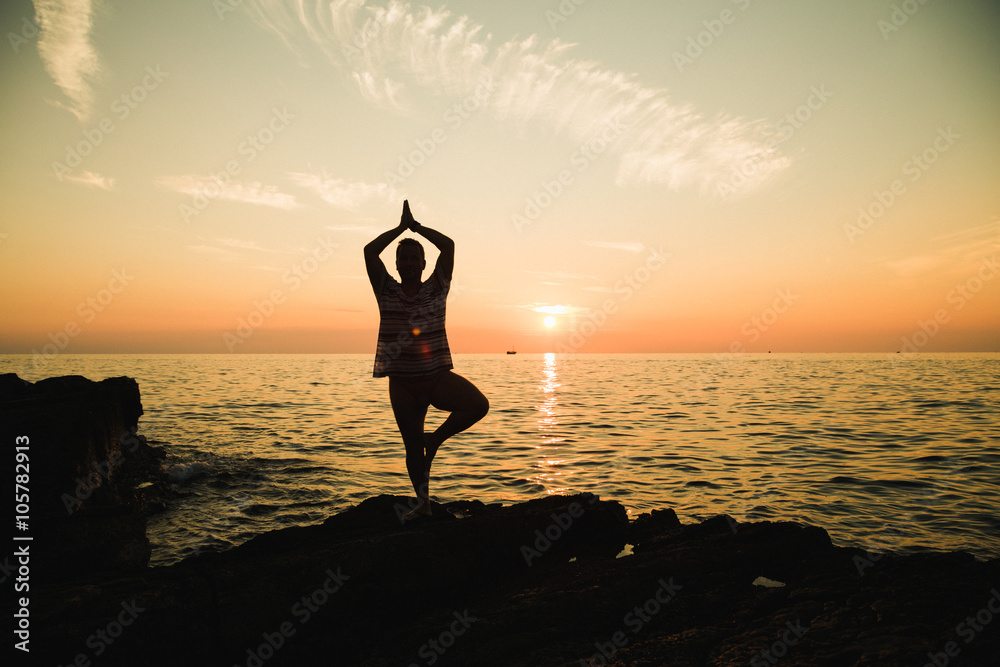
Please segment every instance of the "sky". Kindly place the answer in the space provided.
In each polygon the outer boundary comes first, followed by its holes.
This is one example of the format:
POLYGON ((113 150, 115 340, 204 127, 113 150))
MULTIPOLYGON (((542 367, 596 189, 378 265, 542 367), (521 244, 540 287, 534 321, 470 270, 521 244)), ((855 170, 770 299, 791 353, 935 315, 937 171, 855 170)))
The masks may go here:
MULTIPOLYGON (((881 352, 1000 351, 1000 41, 1000 4, 983 0, 772 0, 526 0, 420 3, 350 0, 11 1, 0 8, 0 212, 0 353, 52 356, 63 353, 373 353, 379 317, 361 254, 366 242, 397 224, 404 198, 418 221, 455 239, 457 259, 447 313, 452 352, 881 352)), ((392 246, 382 256, 394 272, 392 246)), ((437 253, 425 239, 430 267, 437 253)))

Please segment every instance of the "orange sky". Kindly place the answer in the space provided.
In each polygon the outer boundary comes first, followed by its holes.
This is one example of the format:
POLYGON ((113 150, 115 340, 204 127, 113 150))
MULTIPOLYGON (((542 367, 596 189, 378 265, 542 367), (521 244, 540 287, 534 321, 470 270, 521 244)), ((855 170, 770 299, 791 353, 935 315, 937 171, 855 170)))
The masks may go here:
POLYGON ((224 13, 203 2, 52 9, 14 1, 0 11, 8 44, 0 65, 6 99, 1 112, 0 353, 108 352, 371 352, 379 320, 360 254, 364 243, 397 223, 402 199, 408 198, 417 219, 456 240, 456 269, 447 322, 454 352, 561 352, 894 351, 995 351, 1000 349, 1000 165, 998 9, 989 2, 925 3, 903 21, 887 1, 838 4, 717 0, 710 3, 586 3, 567 15, 557 3, 476 1, 450 5, 365 2, 335 4, 322 26, 285 12, 283 3, 249 0, 224 13))

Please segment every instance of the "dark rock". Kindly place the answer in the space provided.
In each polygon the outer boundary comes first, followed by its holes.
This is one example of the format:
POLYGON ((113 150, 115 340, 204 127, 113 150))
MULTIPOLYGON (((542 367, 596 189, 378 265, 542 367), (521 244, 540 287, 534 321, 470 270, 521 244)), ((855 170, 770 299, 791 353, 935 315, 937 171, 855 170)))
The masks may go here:
POLYGON ((629 538, 630 542, 637 545, 642 544, 653 538, 667 534, 673 529, 679 529, 682 525, 673 509, 662 509, 638 515, 630 525, 629 538))
POLYGON ((30 518, 23 534, 31 536, 34 547, 33 567, 50 579, 70 578, 77 574, 145 567, 150 554, 143 508, 144 495, 139 486, 157 474, 160 458, 137 432, 137 423, 142 411, 137 382, 124 376, 95 382, 80 376, 55 377, 30 384, 11 374, 0 376, 0 437, 4 443, 14 443, 16 438, 27 439, 30 495, 30 518))
POLYGON ((987 625, 966 644, 958 624, 988 606, 1000 579, 1000 561, 980 562, 963 553, 881 557, 860 572, 855 558, 872 555, 832 545, 824 530, 789 523, 731 524, 723 518, 684 527, 664 519, 661 534, 647 533, 632 556, 614 558, 631 534, 620 505, 589 496, 547 497, 503 508, 468 502, 434 504, 435 516, 404 526, 396 516, 410 499, 385 495, 371 498, 316 525, 270 532, 232 550, 193 557, 175 565, 127 575, 95 577, 41 588, 34 613, 39 655, 64 665, 80 654, 95 657, 87 639, 131 609, 142 609, 105 653, 112 664, 333 665, 581 665, 726 665, 769 664, 767 654, 787 665, 920 665, 955 641, 961 651, 948 665, 992 665, 1000 655, 1000 632, 987 625), (753 584, 760 575, 785 584, 774 589, 753 584))

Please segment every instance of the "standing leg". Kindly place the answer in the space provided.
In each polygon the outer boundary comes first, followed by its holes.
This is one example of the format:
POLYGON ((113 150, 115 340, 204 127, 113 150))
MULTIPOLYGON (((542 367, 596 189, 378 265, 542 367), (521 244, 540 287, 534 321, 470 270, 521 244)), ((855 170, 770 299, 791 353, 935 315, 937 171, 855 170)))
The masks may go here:
POLYGON ((442 443, 452 436, 467 429, 480 420, 489 412, 489 401, 473 383, 461 376, 450 371, 446 371, 434 386, 429 401, 435 408, 451 413, 433 433, 427 435, 425 439, 426 459, 425 463, 428 473, 435 454, 442 443))
POLYGON ((401 383, 390 377, 389 382, 390 401, 399 431, 403 439, 406 455, 406 464, 408 475, 417 497, 418 505, 406 518, 416 514, 431 515, 429 496, 429 472, 426 463, 424 425, 428 404, 402 386, 401 383))

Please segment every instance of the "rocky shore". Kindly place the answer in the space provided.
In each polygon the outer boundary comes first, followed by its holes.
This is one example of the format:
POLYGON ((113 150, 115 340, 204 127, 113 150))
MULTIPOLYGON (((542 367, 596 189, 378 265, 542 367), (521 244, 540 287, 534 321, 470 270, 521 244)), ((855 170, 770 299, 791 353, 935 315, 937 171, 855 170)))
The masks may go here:
MULTIPOLYGON (((409 498, 382 495, 369 499, 316 525, 269 532, 227 552, 200 555, 168 567, 149 568, 142 562, 140 546, 106 548, 104 563, 94 563, 99 548, 72 531, 64 545, 60 531, 38 525, 45 537, 30 544, 43 566, 31 569, 30 593, 7 593, 8 619, 21 608, 16 596, 30 597, 30 653, 15 652, 20 664, 75 665, 441 665, 1000 665, 1000 560, 982 562, 963 552, 892 556, 833 546, 824 529, 792 523, 739 523, 725 516, 683 526, 669 508, 629 520, 620 504, 587 494, 549 497, 504 507, 467 500, 434 505, 434 517, 403 525, 398 517, 409 508, 409 498)), ((87 503, 121 501, 123 516, 142 515, 141 469, 155 476, 156 450, 130 449, 138 395, 123 378, 82 399, 80 380, 63 383, 72 391, 59 408, 82 402, 90 407, 65 420, 63 440, 32 439, 31 454, 54 465, 64 447, 92 458, 60 469, 55 500, 36 497, 47 509, 46 521, 65 521, 62 489, 118 448, 137 468, 127 475, 120 464, 87 503), (94 429, 85 415, 113 426, 94 429)), ((24 429, 32 392, 52 402, 55 384, 39 391, 5 375, 0 381, 4 441, 13 449, 12 422, 24 429)), ((100 541, 100 511, 87 529, 100 541)))
POLYGON ((151 552, 146 533, 146 485, 157 477, 163 453, 147 445, 145 438, 138 434, 138 421, 143 412, 138 385, 133 378, 119 377, 96 382, 80 376, 55 377, 29 384, 13 373, 0 375, 0 437, 8 454, 5 459, 12 472, 24 474, 29 497, 30 518, 24 531, 35 547, 32 566, 38 576, 52 581, 107 570, 116 572, 146 566, 151 552), (14 449, 20 444, 23 462, 15 459, 14 449))

